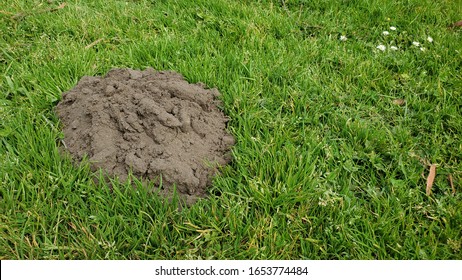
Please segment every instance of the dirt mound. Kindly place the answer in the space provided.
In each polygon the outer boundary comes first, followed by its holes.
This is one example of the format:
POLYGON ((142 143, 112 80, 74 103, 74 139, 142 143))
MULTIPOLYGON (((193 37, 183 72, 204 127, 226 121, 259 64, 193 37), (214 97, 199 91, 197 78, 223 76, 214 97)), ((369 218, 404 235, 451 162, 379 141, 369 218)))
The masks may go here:
POLYGON ((178 73, 167 71, 158 72, 151 69, 140 71, 128 69, 113 69, 104 77, 83 77, 74 88, 63 94, 63 98, 57 106, 56 111, 64 126, 64 141, 67 149, 76 161, 80 161, 86 154, 92 163, 93 171, 101 168, 110 176, 116 176, 125 181, 130 170, 139 178, 154 180, 158 186, 161 177, 163 193, 170 194, 175 183, 178 192, 191 201, 204 195, 218 164, 222 166, 230 161, 229 149, 234 143, 234 138, 226 132, 227 119, 217 106, 219 93, 216 89, 205 89, 202 84, 190 84, 178 73))

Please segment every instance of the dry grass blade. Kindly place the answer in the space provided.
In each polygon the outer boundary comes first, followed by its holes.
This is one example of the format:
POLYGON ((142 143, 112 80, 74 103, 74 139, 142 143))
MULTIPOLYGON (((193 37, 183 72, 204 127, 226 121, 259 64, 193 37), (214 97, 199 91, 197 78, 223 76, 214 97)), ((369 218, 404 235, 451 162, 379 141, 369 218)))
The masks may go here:
POLYGON ((53 12, 64 8, 67 4, 65 1, 58 6, 54 8, 50 8, 33 12, 21 12, 12 16, 11 19, 14 20, 18 20, 22 19, 27 16, 40 14, 49 12, 53 12))
POLYGON ((452 190, 452 194, 455 195, 456 191, 453 181, 452 175, 450 174, 448 174, 448 179, 452 190))
POLYGON ((86 46, 85 45, 85 49, 89 49, 91 48, 102 41, 104 39, 102 38, 99 39, 93 42, 86 46))
POLYGON ((426 190, 426 194, 429 195, 431 194, 431 191, 436 174, 436 166, 435 164, 431 164, 430 169, 429 176, 428 174, 427 181, 426 190))
POLYGON ((50 11, 55 11, 61 9, 63 9, 67 4, 68 3, 65 2, 61 3, 58 7, 50 9, 50 11))
POLYGON ((6 11, 0 10, 0 14, 7 15, 14 15, 11 13, 6 11))

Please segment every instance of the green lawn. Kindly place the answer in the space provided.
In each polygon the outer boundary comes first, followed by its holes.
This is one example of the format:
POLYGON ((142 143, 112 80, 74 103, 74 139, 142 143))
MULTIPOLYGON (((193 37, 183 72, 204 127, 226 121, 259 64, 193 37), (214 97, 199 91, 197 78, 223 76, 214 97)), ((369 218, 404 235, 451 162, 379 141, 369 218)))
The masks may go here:
POLYGON ((0 4, 0 259, 462 259, 462 28, 447 29, 448 25, 462 18, 461 0, 313 1, 306 0, 242 1, 69 0, 57 10, 61 1, 9 0, 0 4), (169 69, 182 73, 189 82, 202 82, 221 91, 226 114, 230 117, 229 130, 236 138, 232 161, 214 181, 209 197, 188 208, 178 209, 178 201, 167 202, 140 188, 133 189, 130 182, 113 182, 111 192, 108 185, 96 184, 87 162, 75 167, 69 159, 58 152, 62 137, 61 126, 53 110, 63 93, 73 87, 83 75, 103 75, 113 67, 169 69), (430 197, 425 194, 429 164, 437 164, 437 173, 430 197), (455 195, 448 180, 449 174, 454 179, 455 195))

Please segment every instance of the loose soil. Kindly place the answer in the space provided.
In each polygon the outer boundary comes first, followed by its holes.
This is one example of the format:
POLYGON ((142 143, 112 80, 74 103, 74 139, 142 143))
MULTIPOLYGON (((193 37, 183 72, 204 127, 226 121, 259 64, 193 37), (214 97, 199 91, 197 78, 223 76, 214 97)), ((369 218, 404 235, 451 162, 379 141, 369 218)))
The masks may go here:
POLYGON ((189 84, 180 74, 170 71, 156 71, 150 68, 143 71, 128 69, 113 69, 104 77, 83 77, 74 88, 64 94, 57 106, 56 111, 64 127, 64 141, 66 148, 78 163, 87 155, 94 171, 101 169, 110 177, 118 176, 123 182, 127 179, 130 171, 140 179, 154 181, 156 186, 161 186, 161 194, 171 195, 175 184, 179 194, 190 203, 205 195, 218 166, 224 166, 231 160, 229 149, 234 143, 234 139, 226 130, 227 118, 219 108, 220 103, 217 97, 221 94, 215 89, 206 89, 203 84, 189 84))

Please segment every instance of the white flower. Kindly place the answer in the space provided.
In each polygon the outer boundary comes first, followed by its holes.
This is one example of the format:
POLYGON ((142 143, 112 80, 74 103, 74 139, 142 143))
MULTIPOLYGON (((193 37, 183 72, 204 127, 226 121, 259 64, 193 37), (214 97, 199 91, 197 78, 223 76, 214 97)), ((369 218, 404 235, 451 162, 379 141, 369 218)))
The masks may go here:
POLYGON ((433 42, 433 38, 429 36, 428 35, 427 40, 428 42, 432 43, 433 42))
POLYGON ((384 31, 381 33, 385 36, 389 35, 389 32, 388 31, 384 31))
POLYGON ((327 206, 328 203, 326 203, 328 202, 320 198, 319 199, 318 205, 326 207, 324 206, 327 206))
POLYGON ((413 41, 412 44, 417 47, 421 46, 420 45, 420 43, 415 41, 413 41))
POLYGON ((378 45, 376 48, 382 51, 385 51, 386 50, 386 46, 382 45, 378 45))
POLYGON ((393 26, 390 26, 390 30, 391 30, 395 31, 397 28, 393 26))
POLYGON ((340 41, 346 41, 347 39, 347 37, 343 35, 340 36, 340 41))
POLYGON ((398 50, 398 47, 394 46, 391 46, 390 49, 394 51, 398 50))
POLYGON ((427 50, 423 47, 420 47, 421 52, 422 51, 424 51, 427 50))

